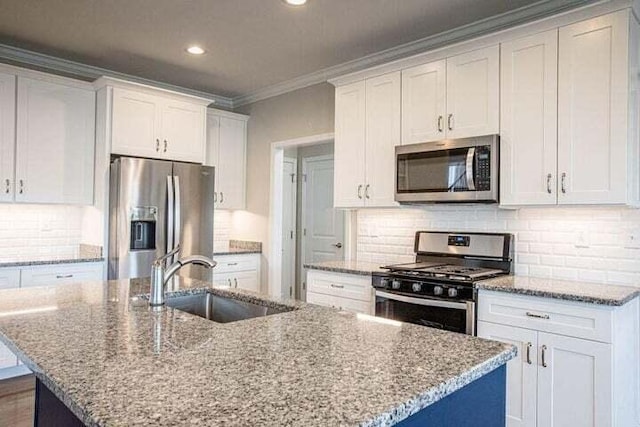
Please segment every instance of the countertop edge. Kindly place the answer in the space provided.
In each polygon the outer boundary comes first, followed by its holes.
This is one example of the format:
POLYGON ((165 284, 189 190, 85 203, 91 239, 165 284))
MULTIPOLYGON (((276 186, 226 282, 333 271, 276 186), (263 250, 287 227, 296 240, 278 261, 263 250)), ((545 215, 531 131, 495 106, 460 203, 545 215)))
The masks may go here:
POLYGON ((375 272, 371 271, 367 271, 354 269, 343 267, 336 267, 322 266, 311 264, 304 264, 303 267, 309 269, 315 270, 332 272, 350 274, 365 276, 370 276, 375 272))
POLYGON ((228 251, 217 251, 213 253, 213 256, 217 256, 236 255, 259 254, 262 254, 262 250, 230 250, 228 251))
POLYGON ((0 268, 23 267, 46 265, 69 264, 85 263, 104 262, 106 258, 102 257, 98 257, 96 258, 76 258, 70 259, 48 260, 17 261, 5 262, 0 262, 0 268))
POLYGON ((599 297, 554 291, 529 289, 507 287, 495 284, 478 282, 475 286, 477 290, 484 290, 512 294, 530 296, 563 301, 605 306, 614 307, 619 307, 624 305, 631 301, 640 295, 640 288, 621 299, 615 299, 603 297, 599 297))
POLYGON ((387 427, 392 426, 406 419, 433 404, 452 394, 473 382, 505 364, 517 356, 517 350, 515 346, 511 346, 510 348, 465 372, 455 377, 450 378, 436 386, 418 395, 413 397, 408 401, 400 404, 383 413, 371 420, 361 423, 358 427, 387 427))

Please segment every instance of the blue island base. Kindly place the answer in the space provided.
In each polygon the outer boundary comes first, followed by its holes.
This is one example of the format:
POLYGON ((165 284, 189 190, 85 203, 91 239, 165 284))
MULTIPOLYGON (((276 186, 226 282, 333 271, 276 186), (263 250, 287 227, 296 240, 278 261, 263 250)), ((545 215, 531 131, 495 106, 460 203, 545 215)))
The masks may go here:
POLYGON ((482 377, 404 420, 398 423, 398 427, 504 427, 506 422, 506 364, 482 377))

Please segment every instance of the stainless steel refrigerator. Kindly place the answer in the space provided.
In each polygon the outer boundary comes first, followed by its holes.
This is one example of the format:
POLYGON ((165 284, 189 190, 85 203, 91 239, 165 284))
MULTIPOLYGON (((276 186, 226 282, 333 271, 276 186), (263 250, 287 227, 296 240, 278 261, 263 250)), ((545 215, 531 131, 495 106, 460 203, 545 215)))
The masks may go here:
MULTIPOLYGON (((184 256, 197 254, 211 257, 213 253, 214 173, 213 167, 186 163, 125 157, 120 157, 112 161, 110 171, 109 259, 108 279, 138 278, 151 276, 151 266, 154 260, 172 250, 179 243, 181 250, 174 260, 184 256)), ((210 277, 211 271, 197 265, 188 265, 179 271, 181 276, 205 279, 210 277)))

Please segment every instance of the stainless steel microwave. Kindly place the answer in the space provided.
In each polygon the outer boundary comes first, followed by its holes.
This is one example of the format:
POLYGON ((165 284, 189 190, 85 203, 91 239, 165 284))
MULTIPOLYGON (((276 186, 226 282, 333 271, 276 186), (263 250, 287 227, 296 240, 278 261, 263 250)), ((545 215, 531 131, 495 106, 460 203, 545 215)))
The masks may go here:
POLYGON ((395 200, 401 203, 464 202, 474 202, 493 203, 498 202, 499 190, 499 135, 489 135, 488 136, 465 138, 399 146, 395 147, 396 165, 395 200))

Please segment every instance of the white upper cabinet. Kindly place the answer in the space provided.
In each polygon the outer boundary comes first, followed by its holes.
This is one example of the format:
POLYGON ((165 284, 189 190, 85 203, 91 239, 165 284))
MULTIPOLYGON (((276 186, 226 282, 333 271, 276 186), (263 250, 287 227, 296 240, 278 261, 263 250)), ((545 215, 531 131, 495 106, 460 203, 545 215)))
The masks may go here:
POLYGON ((0 73, 0 201, 5 202, 9 202, 13 200, 14 178, 15 134, 15 110, 16 106, 15 89, 16 76, 11 74, 0 73))
POLYGON ((362 81, 336 88, 335 99, 335 140, 334 157, 335 161, 334 172, 334 207, 355 207, 364 206, 365 164, 365 82, 362 81))
POLYGON ((334 199, 334 207, 385 207, 398 205, 394 202, 395 163, 395 146, 400 145, 401 121, 401 72, 395 72, 336 88, 334 199))
POLYGON ((394 200, 395 184, 395 146, 400 145, 401 95, 401 72, 395 72, 366 80, 366 125, 365 174, 366 180, 364 192, 366 207, 383 207, 397 205, 394 200))
POLYGON ((95 136, 95 93, 92 89, 18 76, 17 103, 16 181, 15 200, 19 202, 40 203, 93 204, 93 187, 95 136))
POLYGON ((446 59, 447 84, 446 103, 447 115, 446 120, 447 138, 461 138, 499 133, 499 46, 496 45, 451 57, 446 59))
POLYGON ((445 137, 446 99, 446 61, 442 60, 402 70, 402 144, 409 144, 441 140, 445 137))
POLYGON ((120 88, 113 88, 112 108, 113 112, 111 133, 112 141, 111 151, 116 154, 128 155, 144 157, 159 157, 161 148, 162 148, 159 133, 158 98, 147 94, 120 88))
POLYGON ((162 105, 161 112, 161 129, 163 154, 172 160, 202 163, 205 151, 206 129, 204 125, 206 122, 206 109, 199 105, 195 105, 190 103, 172 100, 168 100, 162 105))
POLYGON ((98 89, 109 91, 111 98, 111 115, 105 126, 111 130, 110 153, 122 155, 199 163, 203 163, 205 159, 206 121, 206 106, 212 101, 204 99, 107 78, 102 78, 95 82, 98 89))
POLYGON ((560 28, 559 33, 558 132, 558 190, 559 204, 594 204, 625 203, 627 199, 627 153, 629 129, 629 36, 630 18, 628 9, 560 28))
POLYGON ((501 44, 501 48, 500 161, 500 201, 501 205, 556 204, 557 124, 557 29, 501 44))
POLYGON ((207 118, 207 154, 205 164, 215 167, 215 206, 219 209, 237 210, 246 208, 246 160, 247 126, 248 116, 217 110, 210 109, 207 118))

